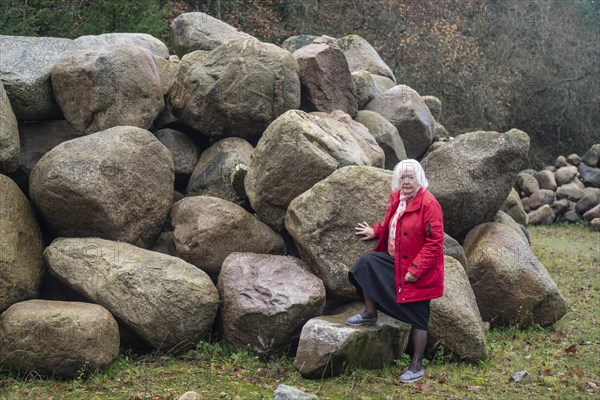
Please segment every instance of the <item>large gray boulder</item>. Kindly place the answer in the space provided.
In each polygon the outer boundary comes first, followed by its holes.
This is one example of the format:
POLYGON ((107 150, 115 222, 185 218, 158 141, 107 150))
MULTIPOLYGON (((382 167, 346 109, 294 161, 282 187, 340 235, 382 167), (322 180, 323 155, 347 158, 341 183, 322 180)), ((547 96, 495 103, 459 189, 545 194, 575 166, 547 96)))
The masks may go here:
POLYGON ((379 369, 391 364, 394 360, 400 358, 406 349, 410 332, 411 326, 379 312, 377 324, 365 326, 348 326, 344 320, 365 308, 362 303, 352 303, 338 311, 335 315, 324 315, 309 320, 302 329, 294 364, 294 368, 305 378, 318 379, 337 376, 344 372, 359 368, 366 369, 379 369))
POLYGON ((347 62, 342 51, 334 43, 313 43, 295 51, 293 55, 299 66, 299 75, 301 84, 302 96, 301 106, 303 110, 330 112, 336 110, 341 110, 346 113, 354 116, 358 110, 357 94, 347 62))
POLYGON ((145 49, 155 56, 165 59, 169 58, 169 51, 167 46, 160 40, 148 34, 142 33, 104 33, 106 34, 94 35, 87 35, 78 37, 74 41, 80 48, 99 48, 104 47, 108 48, 123 45, 134 45, 145 49))
POLYGON ((527 226, 527 215, 525 211, 519 195, 516 190, 512 188, 502 206, 501 211, 506 212, 514 221, 523 226, 527 226))
POLYGON ((218 274, 224 261, 232 252, 248 252, 270 254, 283 254, 285 250, 283 239, 275 232, 237 204, 213 196, 195 196, 185 198, 175 204, 173 214, 174 238, 178 254, 185 260, 209 273, 218 274))
POLYGON ((87 133, 98 132, 112 127, 130 125, 149 130, 156 117, 163 111, 164 103, 161 82, 153 56, 147 50, 131 45, 118 46, 76 50, 66 55, 52 67, 52 85, 56 99, 65 117, 77 130, 87 133))
POLYGON ((458 261, 461 265, 465 271, 468 271, 468 262, 464 253, 464 251, 460 243, 447 234, 444 234, 444 255, 451 257, 458 261))
POLYGON ((533 174, 529 173, 526 171, 522 171, 517 175, 516 184, 520 188, 522 193, 526 196, 530 196, 534 193, 540 190, 540 185, 538 181, 533 174))
POLYGON ((555 175, 555 179, 558 186, 562 186, 571 182, 577 177, 578 171, 577 167, 571 165, 567 165, 556 170, 555 175))
POLYGON ((579 174, 583 183, 587 187, 600 188, 600 168, 587 166, 585 163, 580 163, 578 167, 579 174))
POLYGON ((19 162, 20 147, 18 126, 16 117, 12 109, 11 104, 3 85, 2 81, 0 81, 0 173, 8 174, 13 172, 18 168, 19 162))
POLYGON ((431 185, 430 190, 442 206, 445 231, 454 238, 461 242, 472 227, 491 220, 502 207, 510 192, 520 166, 526 158, 529 147, 529 137, 525 132, 513 129, 505 133, 489 132, 473 132, 463 134, 427 156, 421 163, 431 185))
POLYGON ((343 52, 347 60, 351 72, 365 70, 372 74, 386 77, 391 79, 395 84, 396 80, 392 71, 386 63, 382 59, 377 52, 365 39, 358 35, 348 35, 337 40, 337 44, 343 52))
POLYGON ((539 208, 532 211, 528 213, 528 221, 530 225, 549 225, 553 223, 556 217, 553 210, 550 205, 546 204, 539 208))
POLYGON ((434 346, 443 345, 445 349, 455 357, 470 361, 481 361, 487 357, 486 332, 477 304, 475 297, 465 270, 458 261, 445 255, 444 260, 444 296, 431 301, 431 308, 428 343, 434 343, 434 346))
POLYGON ((518 223, 508 214, 501 210, 499 210, 491 222, 495 222, 503 224, 508 226, 515 230, 522 238, 530 244, 530 240, 526 232, 526 228, 518 223))
POLYGON ((9 178, 0 174, 0 313, 11 305, 20 301, 38 297, 43 274, 43 264, 42 253, 44 248, 40 230, 32 208, 28 200, 15 183, 9 178))
POLYGON ((365 109, 379 113, 396 127, 403 141, 407 156, 414 159, 419 158, 425 153, 433 141, 434 123, 434 119, 426 105, 419 94, 411 88, 405 85, 397 85, 390 89, 367 104, 365 109))
POLYGON ((192 173, 199 159, 201 151, 192 139, 182 132, 168 128, 164 128, 153 133, 157 138, 170 152, 172 156, 174 164, 174 169, 176 176, 189 177, 192 173))
POLYGON ((366 127, 382 149, 385 155, 385 169, 392 170, 397 163, 407 158, 403 142, 395 126, 388 121, 379 114, 375 112, 366 110, 360 110, 356 115, 354 119, 366 127))
POLYGON ((61 111, 55 100, 50 77, 53 66, 67 53, 75 49, 76 45, 73 40, 64 38, 8 36, 0 35, 0 79, 3 83, 17 119, 21 121, 28 120, 39 120, 57 118, 61 116, 61 111))
POLYGON ((112 315, 102 306, 88 303, 39 300, 30 300, 14 304, 0 315, 0 365, 3 369, 17 371, 24 375, 34 373, 54 378, 76 378, 83 374, 93 374, 106 368, 117 358, 120 342, 118 325, 112 315))
POLYGON ((374 138, 364 126, 352 120, 349 115, 339 111, 326 115, 321 113, 310 114, 297 110, 290 110, 271 124, 259 141, 253 153, 251 162, 245 180, 245 188, 250 202, 260 219, 278 231, 283 227, 286 211, 289 204, 294 198, 339 168, 350 165, 359 165, 383 167, 384 159, 384 152, 377 144, 374 138))
POLYGON ((302 327, 306 321, 321 314, 325 305, 326 292, 322 281, 308 271, 307 266, 300 260, 294 257, 249 253, 232 253, 224 260, 218 280, 219 293, 222 300, 221 311, 224 343, 234 351, 244 350, 249 346, 252 352, 263 357, 284 353, 291 349, 298 338, 302 327))
POLYGON ((263 43, 253 39, 238 39, 224 44, 216 48, 199 62, 182 62, 175 82, 169 94, 173 114, 187 125, 209 136, 236 136, 245 138, 259 136, 273 120, 288 110, 300 108, 300 81, 298 75, 298 65, 290 53, 272 44, 263 43))
POLYGON ((142 247, 149 247, 157 237, 170 209, 173 192, 174 174, 173 161, 169 150, 148 131, 130 126, 114 128, 61 143, 43 156, 33 168, 30 178, 30 193, 32 200, 56 236, 81 237, 94 236, 123 241, 142 247))
POLYGON ((175 53, 181 58, 186 54, 198 50, 203 50, 210 51, 223 44, 233 40, 251 38, 253 37, 207 14, 200 12, 190 12, 181 14, 171 22, 171 32, 175 53))
POLYGON ((83 134, 75 129, 65 120, 46 120, 19 124, 19 131, 21 150, 19 156, 19 164, 17 170, 11 175, 15 181, 25 193, 29 193, 29 178, 32 170, 35 165, 41 158, 45 154, 53 148, 63 142, 82 136, 83 134))
POLYGON ((544 205, 551 205, 555 200, 555 192, 551 190, 547 189, 540 189, 529 196, 529 205, 531 209, 537 209, 544 205))
POLYGON ((555 191, 558 185, 557 185, 554 173, 548 170, 541 170, 534 174, 535 179, 538 181, 540 189, 543 189, 555 191))
POLYGON ((352 78, 356 91, 358 105, 358 109, 361 110, 371 101, 378 96, 395 86, 395 82, 390 79, 379 75, 372 74, 367 71, 356 71, 351 73, 352 78))
POLYGON ((436 122, 441 120, 442 112, 442 104, 441 100, 437 97, 433 96, 422 96, 422 98, 425 103, 429 109, 436 122))
POLYGON ((346 301, 358 298, 354 286, 349 282, 347 273, 362 253, 373 250, 375 242, 361 241, 355 234, 355 225, 366 220, 370 225, 384 219, 390 192, 391 172, 376 168, 350 166, 338 170, 297 197, 290 203, 285 222, 285 227, 292 237, 300 253, 301 257, 324 282, 331 298, 346 301))
POLYGON ((312 44, 314 40, 318 38, 318 36, 312 35, 296 35, 290 37, 286 39, 282 42, 281 47, 291 53, 293 53, 300 48, 308 45, 312 44))
POLYGON ((133 332, 147 344, 162 352, 177 352, 194 347, 198 341, 207 337, 215 320, 219 300, 218 291, 208 275, 194 266, 178 258, 139 248, 126 243, 95 238, 77 239, 58 238, 45 249, 44 256, 50 271, 60 282, 91 301, 108 309, 120 323, 133 332))
POLYGON ((472 229, 466 237, 463 247, 469 263, 468 275, 482 318, 493 326, 508 326, 517 325, 523 327, 533 324, 544 326, 551 325, 563 317, 567 310, 566 301, 546 269, 533 254, 527 242, 513 229, 505 225, 491 222, 479 225, 472 229))
POLYGON ((191 196, 204 195, 218 197, 242 206, 246 205, 248 201, 244 186, 244 180, 251 161, 251 157, 254 149, 250 143, 240 138, 225 138, 212 145, 202 153, 194 169, 187 186, 186 195, 191 196))

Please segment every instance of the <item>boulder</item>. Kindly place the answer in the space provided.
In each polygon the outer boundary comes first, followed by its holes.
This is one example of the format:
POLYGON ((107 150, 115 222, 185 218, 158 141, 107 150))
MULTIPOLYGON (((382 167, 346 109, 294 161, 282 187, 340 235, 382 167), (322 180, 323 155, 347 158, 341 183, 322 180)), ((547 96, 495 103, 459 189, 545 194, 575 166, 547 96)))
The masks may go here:
POLYGON ((245 187, 250 203, 260 219, 278 231, 283 227, 286 211, 289 204, 294 198, 339 168, 350 165, 359 165, 383 167, 384 159, 384 152, 377 144, 374 138, 364 126, 352 120, 348 115, 338 111, 328 115, 320 114, 310 114, 297 110, 290 110, 271 124, 259 141, 253 153, 251 162, 245 180, 245 187))
POLYGON ((381 76, 372 74, 367 71, 356 71, 351 73, 352 78, 356 91, 358 109, 361 110, 371 101, 376 97, 382 94, 396 85, 391 79, 381 76))
POLYGON ((357 223, 365 221, 372 225, 385 217, 390 192, 391 172, 376 168, 350 166, 338 170, 294 199, 289 206, 285 222, 285 227, 294 240, 302 258, 310 267, 313 272, 322 279, 328 291, 328 297, 343 301, 358 299, 354 286, 349 282, 347 273, 362 253, 374 250, 375 243, 358 240, 354 229, 357 223))
POLYGON ((514 221, 523 226, 527 226, 527 215, 525 211, 521 200, 518 194, 514 188, 512 188, 508 196, 502 206, 501 210, 509 215, 514 221))
MULTIPOLYGON (((159 77, 160 78, 163 96, 167 96, 169 92, 175 81, 178 72, 179 66, 179 62, 174 62, 154 55, 154 60, 156 64, 159 77)), ((170 105, 166 104, 165 109, 170 109, 170 105)))
POLYGON ((136 247, 126 243, 93 238, 59 238, 46 248, 44 256, 50 271, 63 284, 92 301, 108 309, 123 326, 133 332, 147 344, 162 352, 179 352, 193 347, 201 340, 206 338, 215 320, 219 299, 217 289, 207 274, 181 259, 136 247))
POLYGON ((422 96, 422 99, 425 103, 426 104, 435 120, 438 121, 441 119, 442 108, 442 104, 440 99, 434 96, 422 96))
POLYGON ((583 156, 581 162, 592 168, 597 166, 598 164, 600 154, 598 152, 599 149, 593 146, 585 152, 583 156))
POLYGON ((596 218, 600 218, 600 205, 597 205, 587 211, 583 214, 583 219, 588 222, 596 218))
POLYGON ((344 307, 334 315, 324 315, 309 320, 302 329, 294 363, 294 367, 304 378, 313 379, 319 379, 337 376, 344 372, 359 368, 366 369, 379 369, 391 364, 394 359, 400 358, 406 348, 410 332, 411 326, 379 312, 377 324, 364 326, 348 326, 344 321, 349 317, 363 310, 364 304, 356 302, 344 307))
POLYGON ((541 189, 529 195, 529 204, 530 208, 534 210, 539 208, 544 205, 549 205, 553 203, 555 199, 555 192, 551 190, 547 189, 541 189))
POLYGON ((336 45, 324 43, 313 43, 294 51, 293 56, 299 66, 299 75, 301 84, 302 96, 301 106, 303 110, 328 112, 339 110, 354 116, 358 110, 358 103, 356 89, 344 54, 336 45))
POLYGON ((509 215, 503 211, 499 210, 497 214, 494 217, 492 221, 506 225, 514 229, 518 233, 522 236, 522 238, 530 244, 529 236, 525 233, 524 226, 519 224, 509 215))
POLYGON ((15 172, 11 175, 15 181, 26 194, 29 193, 29 180, 32 169, 42 156, 62 142, 82 136, 82 133, 76 130, 65 120, 49 120, 24 123, 20 123, 19 128, 20 144, 21 150, 19 156, 19 165, 15 172))
POLYGON ((589 224, 591 230, 596 232, 600 232, 600 217, 596 218, 595 218, 590 221, 589 224))
POLYGON ((169 94, 173 114, 182 122, 208 136, 234 136, 246 138, 259 136, 273 120, 288 110, 300 108, 300 81, 298 75, 298 65, 290 53, 272 44, 263 43, 253 39, 239 39, 224 44, 214 49, 199 62, 182 62, 175 82, 169 94))
POLYGON ((441 142, 443 143, 449 140, 449 134, 446 128, 437 121, 434 121, 434 132, 433 130, 434 140, 437 142, 441 142))
POLYGON ((465 270, 458 261, 446 255, 444 262, 444 296, 431 301, 431 308, 428 343, 432 343, 434 347, 441 345, 451 354, 457 358, 474 362, 483 360, 487 357, 486 338, 487 333, 480 314, 475 297, 465 270))
POLYGON ((201 151, 191 138, 182 132, 168 128, 157 130, 154 134, 161 143, 170 151, 174 164, 174 169, 176 180, 188 182, 186 181, 192 173, 199 159, 201 151))
POLYGON ((428 108, 418 93, 411 88, 405 85, 397 85, 368 103, 365 109, 379 113, 396 127, 403 140, 407 156, 414 159, 419 158, 424 154, 433 141, 434 120, 428 108))
POLYGON ((585 212, 599 204, 600 204, 600 188, 597 192, 592 192, 590 191, 583 196, 580 200, 576 202, 575 211, 579 214, 584 214, 585 212))
POLYGON ((224 260, 218 280, 218 290, 222 300, 221 311, 224 340, 230 350, 240 351, 250 347, 251 351, 262 357, 286 353, 298 339, 302 327, 306 321, 321 314, 325 305, 325 288, 321 280, 308 271, 308 267, 300 260, 294 257, 249 253, 232 253, 224 260))
POLYGON ((530 196, 534 193, 540 190, 540 186, 538 181, 535 176, 525 172, 520 172, 517 176, 516 182, 522 193, 526 196, 530 196))
POLYGON ((174 179, 173 162, 170 152, 149 131, 129 126, 113 128, 61 143, 43 156, 32 170, 30 180, 30 193, 32 200, 54 234, 58 236, 79 237, 94 236, 123 241, 142 247, 150 246, 159 234, 171 205, 174 179))
POLYGON ((581 161, 581 157, 577 154, 575 153, 571 153, 567 158, 567 163, 572 165, 577 166, 579 165, 581 161))
POLYGON ((103 306, 87 303, 39 300, 29 300, 12 305, 0 317, 0 366, 7 370, 13 370, 25 375, 34 373, 54 378, 77 378, 84 374, 92 374, 107 368, 117 357, 120 343, 118 325, 112 315, 103 306))
POLYGON ((382 59, 377 52, 365 39, 358 35, 353 34, 342 37, 335 42, 343 52, 351 72, 360 71, 367 71, 372 74, 386 77, 391 79, 395 84, 396 80, 392 71, 386 63, 382 59))
POLYGON ((525 161, 529 146, 529 137, 525 132, 513 129, 505 133, 489 132, 473 132, 463 134, 432 153, 421 162, 430 183, 430 190, 441 205, 444 215, 444 229, 450 236, 461 242, 472 227, 492 219, 508 197, 520 166, 525 161))
POLYGON ((0 313, 13 304, 22 301, 38 297, 44 269, 42 256, 43 244, 40 229, 33 210, 28 200, 15 183, 8 177, 0 174, 0 313))
POLYGON ((545 267, 541 264, 532 252, 527 242, 513 229, 505 225, 491 222, 479 225, 472 229, 467 236, 463 245, 469 264, 468 275, 482 318, 493 326, 508 326, 517 325, 523 327, 533 324, 544 326, 551 325, 563 317, 567 310, 567 304, 545 267))
POLYGON ((175 53, 181 58, 186 54, 196 50, 203 50, 210 51, 223 44, 233 40, 251 38, 253 37, 205 13, 199 12, 182 13, 171 22, 171 32, 175 53))
POLYGON ((563 214, 569 210, 570 206, 570 202, 568 199, 564 198, 560 200, 557 200, 550 205, 555 215, 555 219, 560 219, 563 215, 563 214))
POLYGON ((8 174, 13 172, 18 168, 20 149, 19 134, 17 120, 13 112, 10 101, 7 95, 1 80, 0 81, 0 173, 8 174))
POLYGON ((107 48, 116 47, 122 45, 134 45, 142 48, 150 52, 153 55, 165 59, 169 59, 169 51, 167 46, 160 40, 148 34, 142 33, 104 33, 106 34, 94 35, 87 35, 78 37, 73 41, 81 48, 107 48))
POLYGON ((157 240, 155 242, 150 248, 149 250, 172 256, 181 258, 177 252, 177 251, 174 239, 174 231, 166 231, 161 233, 157 240))
POLYGON ((560 169, 561 167, 565 167, 569 165, 566 158, 563 156, 561 155, 556 158, 554 165, 556 169, 560 169))
POLYGON ((589 187, 600 188, 600 168, 595 167, 591 167, 584 163, 580 163, 578 169, 580 176, 581 180, 585 186, 589 187))
POLYGON ((546 170, 542 170, 533 175, 538 182, 540 189, 550 190, 555 191, 557 188, 557 184, 554 173, 550 171, 546 170))
POLYGON ((239 138, 226 138, 217 142, 202 153, 189 181, 186 192, 186 196, 193 196, 202 195, 218 197, 241 206, 247 206, 248 201, 244 186, 244 179, 251 162, 251 158, 254 148, 246 140, 239 138))
POLYGON ((385 156, 385 169, 392 170, 398 162, 407 159, 402 139, 399 134, 397 129, 388 121, 379 114, 375 112, 366 110, 360 110, 356 115, 354 120, 365 126, 373 136, 378 144, 384 152, 385 156))
POLYGON ((53 93, 50 76, 53 65, 67 53, 75 49, 76 45, 73 40, 64 38, 42 37, 6 36, 0 35, 0 77, 12 106, 12 110, 19 121, 52 119, 61 117, 61 111, 57 104, 53 93))
POLYGON ((567 184, 573 181, 576 177, 578 173, 577 167, 570 165, 558 168, 555 173, 554 172, 557 185, 560 186, 567 184))
POLYGON ((154 59, 148 51, 137 46, 129 45, 90 49, 82 49, 69 53, 54 65, 51 75, 53 91, 66 120, 81 132, 90 133, 101 131, 116 126, 134 126, 148 130, 156 118, 163 111, 164 103, 161 82, 154 59))
POLYGON ((528 213, 528 221, 530 225, 549 225, 553 223, 556 217, 553 210, 550 205, 546 204, 539 208, 532 211, 528 213))
POLYGON ((285 250, 283 239, 275 232, 248 212, 238 205, 216 197, 206 196, 187 197, 175 204, 173 224, 175 244, 179 255, 185 260, 209 273, 218 274, 224 261, 232 252, 247 252, 271 254, 283 254, 285 250))
POLYGON ((556 199, 559 200, 565 198, 571 201, 576 202, 580 200, 585 194, 583 190, 575 181, 571 183, 563 185, 557 188, 556 195, 556 199))
POLYGON ((461 265, 465 271, 468 271, 468 265, 467 260, 462 247, 457 241, 448 235, 444 233, 444 255, 451 257, 458 261, 461 265))
POLYGON ((281 45, 282 48, 290 52, 290 53, 294 53, 294 52, 302 47, 312 44, 313 40, 318 38, 318 36, 312 35, 296 35, 285 39, 281 45))

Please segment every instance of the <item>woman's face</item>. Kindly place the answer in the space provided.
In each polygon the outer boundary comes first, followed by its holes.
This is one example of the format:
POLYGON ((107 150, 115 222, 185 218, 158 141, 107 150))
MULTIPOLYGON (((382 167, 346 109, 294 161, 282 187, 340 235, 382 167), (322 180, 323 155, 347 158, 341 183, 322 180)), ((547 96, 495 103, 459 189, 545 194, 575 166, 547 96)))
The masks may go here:
POLYGON ((400 188, 403 195, 409 195, 414 193, 417 189, 419 185, 414 172, 410 171, 403 171, 403 172, 400 178, 400 188))

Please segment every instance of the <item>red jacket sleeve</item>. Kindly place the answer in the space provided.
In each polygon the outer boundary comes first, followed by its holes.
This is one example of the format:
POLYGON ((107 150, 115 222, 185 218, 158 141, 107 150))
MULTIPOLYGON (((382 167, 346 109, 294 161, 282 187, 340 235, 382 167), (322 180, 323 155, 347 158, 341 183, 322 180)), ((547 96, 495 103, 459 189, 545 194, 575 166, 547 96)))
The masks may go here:
POLYGON ((429 270, 438 266, 441 257, 443 261, 444 243, 444 239, 443 216, 441 208, 438 202, 434 200, 428 204, 424 205, 425 207, 423 216, 425 241, 423 246, 411 265, 407 270, 419 279, 422 276, 429 270), (418 268, 414 268, 415 264, 418 268))

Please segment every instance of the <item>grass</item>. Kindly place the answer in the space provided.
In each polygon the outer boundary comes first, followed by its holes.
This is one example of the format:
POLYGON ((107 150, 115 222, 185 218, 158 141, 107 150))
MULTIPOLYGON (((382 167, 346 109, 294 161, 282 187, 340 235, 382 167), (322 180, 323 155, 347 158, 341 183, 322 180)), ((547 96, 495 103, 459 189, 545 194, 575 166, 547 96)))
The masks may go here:
POLYGON ((442 350, 426 361, 427 377, 418 384, 404 385, 398 383, 397 376, 408 363, 407 355, 385 369, 374 371, 361 370, 349 372, 335 378, 316 380, 304 380, 293 368, 293 359, 284 357, 264 362, 248 352, 230 353, 219 343, 200 343, 194 357, 169 358, 152 355, 137 357, 121 354, 108 370, 90 377, 64 381, 51 380, 5 372, 0 374, 0 399, 178 399, 185 391, 194 390, 206 399, 272 399, 275 388, 281 383, 297 387, 322 399, 405 399, 419 398, 448 399, 600 399, 600 336, 599 332, 600 278, 600 233, 590 231, 582 225, 556 225, 549 227, 531 227, 532 247, 535 254, 546 267, 568 301, 569 311, 557 324, 546 328, 534 326, 524 330, 509 328, 491 330, 488 337, 489 359, 476 365, 449 361, 442 350), (528 371, 528 378, 516 383, 510 380, 511 374, 523 370, 528 371))

